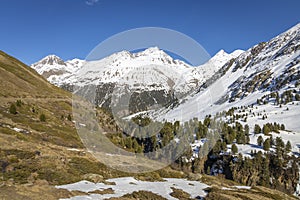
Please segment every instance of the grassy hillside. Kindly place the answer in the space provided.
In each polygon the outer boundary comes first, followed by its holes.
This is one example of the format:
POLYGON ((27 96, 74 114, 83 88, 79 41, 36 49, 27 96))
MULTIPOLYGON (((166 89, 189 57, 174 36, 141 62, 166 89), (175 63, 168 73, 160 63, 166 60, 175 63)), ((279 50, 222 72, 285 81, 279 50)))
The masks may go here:
POLYGON ((0 52, 0 97, 17 97, 21 98, 22 97, 40 98, 44 97, 53 98, 71 98, 71 94, 64 91, 50 84, 41 76, 32 69, 18 60, 8 55, 1 51, 0 52))
MULTIPOLYGON (((0 51, 0 161, 0 192, 0 199, 6 199, 6 194, 13 194, 12 191, 17 191, 21 188, 26 191, 24 184, 35 185, 42 185, 43 190, 48 190, 51 194, 55 189, 49 185, 68 183, 81 180, 87 174, 98 174, 104 178, 116 177, 123 175, 121 172, 115 171, 107 168, 102 164, 98 162, 88 153, 84 149, 80 139, 77 134, 72 118, 72 94, 50 84, 42 77, 29 67, 12 57, 0 51), (12 112, 11 107, 16 109, 12 112)), ((21 199, 21 196, 32 195, 39 196, 39 192, 30 191, 31 189, 38 190, 33 188, 27 188, 30 192, 27 194, 16 194, 16 199, 21 199)), ((59 192, 52 197, 57 196, 59 192)))

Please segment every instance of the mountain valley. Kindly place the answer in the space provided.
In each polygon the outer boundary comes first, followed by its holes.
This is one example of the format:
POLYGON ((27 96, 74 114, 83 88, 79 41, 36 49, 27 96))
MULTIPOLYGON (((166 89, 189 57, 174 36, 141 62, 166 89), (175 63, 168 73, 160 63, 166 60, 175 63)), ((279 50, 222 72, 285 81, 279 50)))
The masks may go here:
MULTIPOLYGON (((300 136, 300 126, 298 122, 300 117, 300 23, 267 42, 260 43, 245 51, 237 50, 229 54, 222 50, 201 66, 192 66, 183 61, 174 59, 158 47, 151 47, 135 54, 127 51, 117 52, 101 60, 89 61, 77 59, 65 61, 54 55, 50 55, 29 66, 3 52, 0 52, 0 167, 0 199, 38 199, 42 196, 47 199, 77 199, 81 198, 100 199, 104 198, 115 199, 220 199, 298 199, 300 192, 299 159, 300 136), (77 133, 78 121, 74 120, 73 105, 74 95, 78 89, 83 90, 95 89, 94 110, 103 134, 116 146, 131 153, 142 154, 161 150, 170 143, 176 152, 185 147, 186 151, 171 164, 157 171, 136 174, 110 168, 96 159, 92 151, 84 146, 84 142, 77 133), (153 121, 161 124, 163 129, 147 138, 137 136, 135 130, 127 133, 119 127, 114 115, 110 109, 117 94, 121 96, 127 92, 132 93, 128 110, 122 117, 143 127, 153 121), (164 191, 158 186, 167 185, 164 181, 170 182, 164 191), (188 147, 184 146, 182 141, 189 141, 188 147), (158 188, 149 191, 147 185, 158 188), (116 89, 121 88, 123 93, 118 93, 116 89), (190 190, 197 185, 198 191, 190 190)), ((129 160, 122 159, 120 164, 130 167, 129 160)), ((79 126, 89 127, 89 121, 79 126)))

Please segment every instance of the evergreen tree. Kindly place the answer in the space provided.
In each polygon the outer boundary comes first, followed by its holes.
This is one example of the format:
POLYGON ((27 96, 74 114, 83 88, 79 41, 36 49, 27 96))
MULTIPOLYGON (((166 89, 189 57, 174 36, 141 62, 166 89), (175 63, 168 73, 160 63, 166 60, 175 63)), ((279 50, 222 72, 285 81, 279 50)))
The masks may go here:
POLYGON ((270 139, 270 145, 272 148, 273 144, 274 146, 275 144, 272 134, 269 139, 270 139))
POLYGON ((280 137, 276 137, 276 153, 278 157, 282 157, 283 155, 283 149, 285 148, 285 144, 284 143, 280 137))
POLYGON ((262 145, 264 141, 262 136, 259 136, 257 140, 257 144, 260 146, 262 146, 262 145))
POLYGON ((285 153, 287 154, 291 152, 292 147, 290 141, 287 141, 285 148, 285 153))
POLYGON ((300 95, 298 94, 295 95, 295 100, 298 101, 300 101, 300 95))
POLYGON ((261 133, 261 129, 259 125, 257 124, 255 124, 254 129, 254 133, 257 134, 261 133))
POLYGON ((269 124, 265 124, 263 127, 263 133, 264 135, 268 135, 271 131, 268 125, 269 124))
POLYGON ((248 144, 250 143, 249 130, 249 126, 247 123, 244 128, 245 132, 245 143, 248 144))
POLYGON ((269 163, 269 158, 267 157, 265 158, 263 158, 262 165, 261 164, 262 168, 261 179, 261 183, 259 183, 263 186, 268 187, 269 185, 270 176, 269 163))
POLYGON ((263 148, 265 151, 269 151, 270 149, 270 139, 269 138, 265 140, 263 144, 263 148))
POLYGON ((234 155, 237 153, 238 153, 238 149, 236 144, 232 144, 231 150, 234 155))
POLYGON ((249 135, 249 125, 247 123, 244 128, 245 132, 245 135, 249 135))

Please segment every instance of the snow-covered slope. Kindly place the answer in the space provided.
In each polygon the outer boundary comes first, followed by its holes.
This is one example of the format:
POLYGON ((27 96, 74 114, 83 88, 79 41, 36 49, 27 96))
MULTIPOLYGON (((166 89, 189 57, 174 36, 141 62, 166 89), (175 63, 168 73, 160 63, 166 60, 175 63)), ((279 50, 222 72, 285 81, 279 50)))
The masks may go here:
POLYGON ((223 66, 230 60, 236 58, 241 54, 245 52, 242 50, 236 50, 229 54, 227 53, 222 49, 223 50, 221 50, 213 57, 207 62, 210 63, 211 63, 217 67, 218 69, 223 66))
POLYGON ((288 89, 293 88, 299 92, 300 66, 300 24, 298 24, 287 31, 274 38, 268 42, 261 43, 243 53, 233 61, 228 61, 215 75, 199 88, 198 93, 191 96, 174 109, 160 111, 160 114, 156 113, 153 115, 159 115, 158 119, 166 119, 171 121, 176 120, 186 121, 194 117, 202 119, 207 115, 212 114, 226 110, 232 107, 254 104, 258 98, 275 91, 283 92, 288 89))

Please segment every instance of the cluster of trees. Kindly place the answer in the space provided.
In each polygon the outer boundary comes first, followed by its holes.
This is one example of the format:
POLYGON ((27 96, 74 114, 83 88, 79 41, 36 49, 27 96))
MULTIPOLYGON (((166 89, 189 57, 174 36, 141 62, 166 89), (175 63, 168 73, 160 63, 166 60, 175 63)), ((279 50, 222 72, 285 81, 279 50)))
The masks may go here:
POLYGON ((270 131, 271 132, 279 133, 280 130, 285 130, 285 126, 284 124, 280 124, 275 122, 272 124, 273 123, 268 123, 263 125, 263 128, 262 128, 257 124, 255 124, 254 129, 254 134, 258 134, 263 133, 265 135, 269 135, 270 131))
POLYGON ((264 154, 260 151, 253 154, 253 158, 243 158, 241 154, 234 160, 230 161, 230 166, 232 174, 233 180, 237 181, 243 184, 251 186, 260 185, 273 188, 278 189, 285 192, 293 193, 298 181, 299 176, 298 173, 298 166, 296 157, 288 158, 283 158, 275 154, 268 153, 264 154))
POLYGON ((269 151, 270 149, 270 147, 274 146, 276 150, 276 154, 282 157, 283 157, 287 158, 289 153, 291 152, 292 147, 290 141, 286 141, 288 142, 285 144, 284 143, 280 137, 276 137, 275 141, 272 136, 264 140, 262 136, 259 136, 257 139, 257 143, 260 147, 261 145, 265 151, 269 151))
POLYGON ((262 105, 262 104, 266 104, 272 100, 276 106, 277 105, 286 104, 293 101, 300 101, 300 96, 299 91, 298 93, 296 89, 292 89, 294 90, 287 90, 280 94, 277 92, 273 92, 267 95, 264 95, 262 98, 258 99, 257 100, 257 104, 262 105))
MULTIPOLYGON (((260 135, 257 140, 258 145, 264 149, 266 153, 258 152, 251 152, 252 158, 244 157, 238 153, 237 144, 248 144, 250 141, 250 128, 248 124, 243 125, 235 120, 235 123, 223 122, 216 118, 225 115, 234 116, 234 111, 238 108, 233 108, 225 113, 218 113, 215 118, 208 116, 202 121, 194 119, 184 123, 175 122, 173 123, 168 122, 162 123, 153 122, 149 118, 145 118, 138 116, 132 119, 135 128, 131 127, 131 124, 124 125, 125 129, 130 131, 124 131, 120 133, 110 135, 112 141, 118 145, 130 151, 143 154, 154 152, 151 156, 161 160, 162 154, 154 153, 162 151, 164 155, 169 154, 169 159, 177 160, 172 165, 173 168, 188 172, 214 174, 220 174, 226 178, 248 185, 261 185, 269 187, 274 187, 286 192, 293 192, 296 183, 299 177, 298 171, 297 159, 290 154, 292 146, 290 142, 284 143, 280 137, 273 138, 270 132, 278 132, 285 129, 284 124, 274 123, 270 123, 264 124, 261 128, 257 123, 254 127, 254 133, 257 134, 263 133, 269 137, 265 139, 260 135), (197 140, 202 140, 206 142, 194 152, 189 144, 197 140), (227 147, 231 145, 231 153, 227 153, 227 147), (158 132, 154 132, 159 125, 161 127, 158 132), (136 132, 138 126, 142 129, 136 132), (270 151, 271 147, 275 151, 270 151)), ((247 109, 246 107, 239 109, 247 109)))
POLYGON ((247 124, 244 126, 238 122, 235 122, 235 125, 233 126, 228 125, 230 124, 224 123, 221 130, 222 136, 223 141, 227 144, 231 144, 234 142, 236 142, 238 144, 248 144, 250 140, 249 135, 249 127, 247 124))

